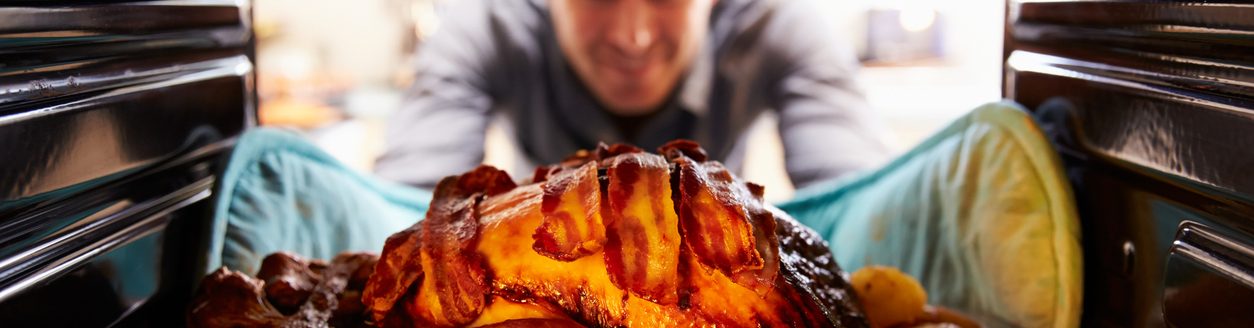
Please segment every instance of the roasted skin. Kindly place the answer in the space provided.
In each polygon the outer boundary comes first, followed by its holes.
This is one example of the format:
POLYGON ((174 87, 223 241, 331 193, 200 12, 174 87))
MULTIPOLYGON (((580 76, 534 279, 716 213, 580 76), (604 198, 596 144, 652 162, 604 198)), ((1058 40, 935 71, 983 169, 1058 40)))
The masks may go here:
POLYGON ((307 260, 297 255, 282 252, 269 255, 263 261, 257 279, 237 271, 221 268, 203 279, 187 316, 189 327, 327 327, 367 327, 360 296, 368 278, 372 273, 378 256, 366 253, 347 253, 337 256, 329 263, 319 260, 307 260))
POLYGON ((558 165, 538 169, 529 184, 519 186, 503 171, 484 166, 460 176, 446 178, 439 184, 425 220, 389 238, 361 297, 371 324, 384 327, 523 326, 692 326, 861 327, 867 324, 851 289, 821 238, 761 200, 763 188, 736 180, 720 163, 708 161, 703 150, 690 141, 675 141, 651 154, 627 145, 601 146, 595 151, 582 151, 558 165))

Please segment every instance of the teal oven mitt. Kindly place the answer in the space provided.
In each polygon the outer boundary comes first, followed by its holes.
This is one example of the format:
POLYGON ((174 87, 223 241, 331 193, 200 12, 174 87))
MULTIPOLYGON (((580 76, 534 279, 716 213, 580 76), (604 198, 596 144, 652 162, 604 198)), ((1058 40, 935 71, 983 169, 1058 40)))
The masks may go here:
POLYGON ((279 251, 289 251, 310 258, 330 259, 341 252, 350 251, 380 252, 387 237, 419 221, 424 215, 431 197, 428 191, 392 183, 352 170, 299 136, 280 130, 260 128, 251 130, 240 137, 217 184, 214 215, 202 270, 205 274, 223 266, 255 275, 263 256, 279 251))
POLYGON ((1040 327, 1077 327, 1081 306, 1082 276, 1078 221, 1073 199, 1056 153, 1029 114, 1013 103, 996 103, 979 107, 882 168, 856 177, 798 191, 796 199, 778 205, 827 239, 840 266, 851 272, 867 265, 894 266, 919 279, 929 293, 929 302, 960 310, 991 326, 1040 327))

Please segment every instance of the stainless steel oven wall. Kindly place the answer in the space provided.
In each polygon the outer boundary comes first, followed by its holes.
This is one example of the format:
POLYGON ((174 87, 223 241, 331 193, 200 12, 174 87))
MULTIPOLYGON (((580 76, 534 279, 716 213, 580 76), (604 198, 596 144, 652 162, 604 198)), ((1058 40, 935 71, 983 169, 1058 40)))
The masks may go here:
POLYGON ((1063 155, 1081 212, 1085 272, 1083 325, 1098 327, 1181 326, 1254 326, 1254 239, 1254 47, 1254 5, 1237 3, 1153 1, 1014 1, 1008 2, 1004 94, 1038 112, 1063 155))
POLYGON ((120 325, 164 326, 179 325, 196 276, 217 165, 234 138, 255 121, 250 6, 245 0, 133 1, 10 1, 0 4, 0 323, 4 326, 93 326, 120 325))

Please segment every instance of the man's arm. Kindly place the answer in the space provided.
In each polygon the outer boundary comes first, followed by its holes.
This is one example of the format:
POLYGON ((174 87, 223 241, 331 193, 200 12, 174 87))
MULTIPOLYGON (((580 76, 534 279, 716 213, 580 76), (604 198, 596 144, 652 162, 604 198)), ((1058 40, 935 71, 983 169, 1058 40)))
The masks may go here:
POLYGON ((793 184, 798 188, 838 177, 850 172, 877 167, 889 159, 891 152, 887 144, 888 131, 877 118, 856 84, 857 61, 850 45, 837 36, 837 29, 808 1, 782 1, 774 13, 763 39, 763 46, 771 48, 767 53, 782 65, 772 104, 779 112, 779 130, 784 146, 786 167, 793 184))
POLYGON ((440 30, 422 45, 417 53, 415 79, 412 86, 407 90, 402 106, 389 120, 384 154, 378 158, 375 169, 376 173, 384 178, 416 186, 431 188, 443 177, 458 174, 477 166, 483 160, 485 131, 491 115, 492 100, 489 91, 487 75, 494 63, 489 6, 485 1, 463 1, 444 16, 440 30))

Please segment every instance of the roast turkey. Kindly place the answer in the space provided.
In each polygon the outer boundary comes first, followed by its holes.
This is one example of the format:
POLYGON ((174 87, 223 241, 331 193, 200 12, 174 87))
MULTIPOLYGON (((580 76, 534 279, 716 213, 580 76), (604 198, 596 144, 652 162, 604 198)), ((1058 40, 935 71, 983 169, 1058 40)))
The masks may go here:
POLYGON ((381 254, 344 254, 327 263, 280 252, 265 259, 257 279, 224 268, 205 278, 188 316, 190 327, 309 327, 313 326, 440 327, 663 327, 686 326, 759 327, 880 327, 942 322, 975 325, 952 313, 927 307, 924 291, 913 278, 891 269, 873 268, 855 275, 857 290, 847 280, 822 238, 763 200, 763 187, 738 180, 718 162, 710 160, 696 143, 681 140, 668 143, 653 154, 629 145, 602 145, 595 150, 578 152, 559 164, 539 168, 522 185, 499 169, 484 165, 464 174, 443 179, 436 188, 426 218, 388 238, 381 254))

